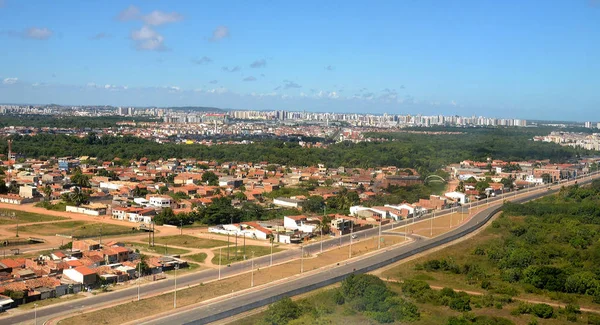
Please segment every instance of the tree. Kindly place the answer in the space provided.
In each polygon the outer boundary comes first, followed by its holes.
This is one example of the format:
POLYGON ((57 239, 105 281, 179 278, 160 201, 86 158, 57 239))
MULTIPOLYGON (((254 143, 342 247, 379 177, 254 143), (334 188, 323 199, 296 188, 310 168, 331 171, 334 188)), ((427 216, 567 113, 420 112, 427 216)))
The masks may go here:
POLYGON ((159 187, 157 192, 161 195, 167 193, 169 190, 168 186, 164 185, 159 187))
POLYGON ((322 196, 314 195, 309 197, 308 197, 305 201, 301 203, 302 210, 306 212, 313 213, 319 213, 324 210, 323 209, 325 206, 325 202, 322 196))
POLYGON ((89 179, 90 179, 88 175, 81 174, 81 170, 77 170, 70 178, 71 182, 76 185, 80 187, 90 187, 90 183, 89 179))
POLYGON ((202 174, 202 182, 209 185, 210 186, 218 186, 218 182, 219 178, 218 177, 215 173, 211 171, 207 171, 202 174))
POLYGON ((513 189, 514 187, 514 182, 512 178, 502 178, 500 182, 502 183, 505 188, 513 189))
MULTIPOLYGON (((136 186, 132 192, 132 195, 135 197, 144 197, 148 194, 148 190, 147 189, 142 187, 136 186)), ((168 187, 167 190, 168 192, 168 187)))
POLYGON ((9 188, 6 185, 5 181, 2 179, 0 179, 0 194, 7 194, 9 192, 9 188))
POLYGON ((236 199, 240 201, 245 201, 247 200, 247 196, 242 192, 241 192, 237 191, 239 192, 234 193, 233 197, 236 199))
POLYGON ((459 183, 456 188, 456 191, 459 192, 463 193, 465 192, 465 188, 464 181, 459 181, 459 183))
POLYGON ((332 218, 328 215, 324 215, 318 225, 318 230, 323 232, 324 234, 328 234, 330 231, 330 227, 332 218))
POLYGON ((65 193, 61 195, 61 199, 66 203, 72 205, 79 206, 89 201, 89 194, 87 191, 83 191, 79 188, 78 187, 74 187, 72 191, 68 193, 65 193))
POLYGON ((43 192, 45 200, 49 200, 53 192, 51 187, 48 185, 47 185, 43 188, 43 192))
POLYGON ((279 325, 286 324, 292 320, 298 318, 301 314, 301 310, 299 306, 288 297, 286 297, 273 304, 269 306, 265 313, 263 320, 263 324, 275 325, 279 325))

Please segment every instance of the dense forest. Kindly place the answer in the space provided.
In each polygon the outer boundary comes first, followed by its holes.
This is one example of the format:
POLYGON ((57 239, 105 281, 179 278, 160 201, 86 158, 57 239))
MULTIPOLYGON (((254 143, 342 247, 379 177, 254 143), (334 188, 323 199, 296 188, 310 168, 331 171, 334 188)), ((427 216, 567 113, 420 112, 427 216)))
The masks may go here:
MULTIPOLYGON (((152 159, 175 157, 182 158, 191 157, 203 160, 232 161, 268 161, 274 164, 301 166, 309 166, 322 163, 330 167, 360 167, 393 166, 414 168, 422 174, 429 174, 448 164, 468 159, 481 160, 491 156, 495 159, 510 160, 548 159, 558 162, 567 161, 582 155, 589 155, 589 151, 547 143, 535 142, 531 140, 532 133, 516 129, 482 129, 477 131, 455 134, 438 135, 405 133, 382 133, 377 135, 394 141, 353 143, 345 142, 331 145, 327 148, 304 148, 293 142, 286 142, 275 140, 267 140, 248 145, 220 145, 216 146, 161 144, 148 140, 128 136, 118 137, 89 135, 82 138, 63 135, 53 135, 43 134, 32 136, 15 136, 13 148, 29 157, 76 156, 84 155, 97 157, 103 160, 110 160, 116 157, 134 159, 145 157, 152 159)), ((7 148, 6 139, 0 139, 0 152, 6 152, 7 148)))
POLYGON ((0 115, 0 127, 14 126, 33 127, 72 128, 79 129, 102 128, 115 127, 117 122, 134 120, 137 122, 151 121, 150 122, 160 121, 147 117, 134 117, 112 116, 93 117, 75 116, 62 116, 44 115, 33 114, 29 115, 0 115))

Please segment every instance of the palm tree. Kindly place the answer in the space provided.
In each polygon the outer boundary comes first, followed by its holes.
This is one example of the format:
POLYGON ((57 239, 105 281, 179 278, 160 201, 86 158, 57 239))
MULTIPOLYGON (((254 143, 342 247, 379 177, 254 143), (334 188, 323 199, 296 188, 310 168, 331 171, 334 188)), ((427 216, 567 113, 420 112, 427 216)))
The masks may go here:
POLYGON ((43 190, 44 196, 45 196, 45 200, 50 200, 52 193, 53 192, 51 187, 48 185, 46 185, 43 190))

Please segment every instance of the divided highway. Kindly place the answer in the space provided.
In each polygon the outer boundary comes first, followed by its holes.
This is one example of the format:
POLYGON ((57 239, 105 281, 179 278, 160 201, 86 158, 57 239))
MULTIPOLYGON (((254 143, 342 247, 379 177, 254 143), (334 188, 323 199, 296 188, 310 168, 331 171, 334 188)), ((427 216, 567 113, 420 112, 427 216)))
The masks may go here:
MULTIPOLYGON (((270 285, 266 285, 261 288, 220 301, 173 313, 167 316, 143 323, 148 325, 169 324, 183 324, 196 325, 205 324, 219 320, 275 302, 284 297, 292 296, 308 292, 340 281, 352 273, 366 273, 460 238, 474 231, 482 226, 501 210, 501 205, 485 207, 477 213, 469 220, 461 226, 435 238, 414 241, 410 244, 387 249, 378 253, 346 262, 339 266, 281 283, 270 285)), ((560 184, 552 188, 545 186, 546 190, 537 188, 529 195, 521 196, 515 199, 511 199, 510 195, 491 198, 490 202, 507 199, 519 203, 539 198, 557 192, 563 184, 560 184)), ((580 184, 590 183, 592 178, 578 179, 580 184)), ((478 201, 473 206, 485 205, 485 201, 478 201)), ((370 235, 376 235, 379 229, 366 230, 376 233, 370 235)), ((394 224, 394 227, 401 226, 404 222, 394 224)), ((387 230, 393 226, 390 225, 382 229, 387 230)), ((427 215, 425 219, 433 216, 427 215)))
MULTIPOLYGON (((486 222, 498 211, 501 207, 490 207, 482 209, 467 222, 445 234, 431 239, 417 240, 407 245, 386 249, 371 255, 350 261, 335 268, 331 268, 280 284, 276 284, 212 304, 203 305, 189 310, 175 312, 167 317, 148 322, 147 324, 182 324, 186 323, 203 324, 225 318, 235 314, 263 306, 286 296, 290 296, 309 291, 340 281, 353 272, 361 273, 368 272, 454 240, 474 231, 486 222)), ((41 324, 50 319, 63 315, 82 312, 120 302, 137 300, 138 287, 129 288, 77 300, 67 303, 37 309, 37 321, 41 324)), ((254 259, 255 268, 265 267, 272 263, 277 264, 300 258, 300 249, 288 250, 254 259)), ((177 281, 178 287, 185 287, 217 279, 219 272, 216 268, 191 274, 178 276, 177 281)), ((304 252, 316 255, 321 249, 326 250, 347 244, 351 241, 350 234, 340 237, 304 246, 304 252)), ((173 278, 141 286, 141 298, 172 290, 174 286, 173 278)), ((510 193, 489 199, 490 203, 498 200, 509 199, 515 202, 527 201, 556 192, 558 188, 552 190, 538 191, 525 196, 519 191, 520 198, 512 199, 510 193)), ((361 238, 377 236, 381 232, 400 227, 413 220, 405 220, 391 224, 354 233, 361 238)), ((231 266, 221 268, 221 277, 233 276, 250 270, 251 262, 249 261, 231 264, 231 266)), ((17 315, 0 317, 0 324, 15 324, 34 321, 34 311, 28 311, 17 315)), ((473 202, 471 207, 484 206, 486 201, 473 202)), ((436 217, 451 213, 450 209, 436 213, 436 217)), ((590 182, 592 178, 578 179, 580 184, 590 182)), ((434 217, 429 214, 416 219, 422 220, 434 217)))

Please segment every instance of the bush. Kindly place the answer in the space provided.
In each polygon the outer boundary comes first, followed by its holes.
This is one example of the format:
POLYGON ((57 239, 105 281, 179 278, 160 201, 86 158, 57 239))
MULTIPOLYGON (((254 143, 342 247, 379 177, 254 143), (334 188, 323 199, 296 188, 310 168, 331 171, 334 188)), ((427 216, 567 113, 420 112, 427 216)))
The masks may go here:
POLYGON ((546 319, 552 317, 554 313, 554 309, 550 306, 546 304, 535 304, 532 308, 532 313, 538 317, 546 319))
POLYGON ((449 306, 452 310, 455 310, 461 312, 471 311, 470 301, 470 297, 468 294, 461 292, 455 297, 450 301, 449 306))
POLYGON ((263 320, 263 324, 275 325, 286 324, 290 321, 297 318, 301 315, 301 310, 299 306, 288 297, 286 297, 275 303, 269 306, 265 313, 263 320))
POLYGON ((593 325, 600 325, 600 316, 593 314, 589 314, 587 323, 593 325))

